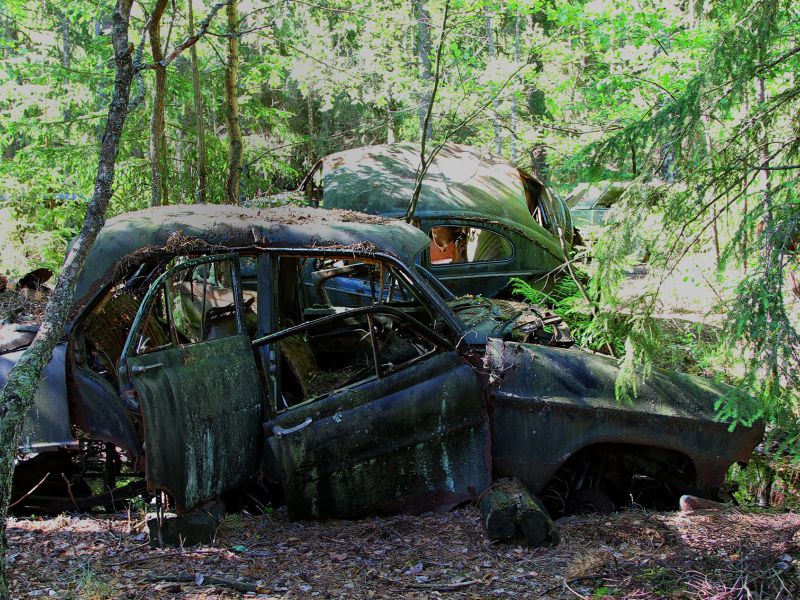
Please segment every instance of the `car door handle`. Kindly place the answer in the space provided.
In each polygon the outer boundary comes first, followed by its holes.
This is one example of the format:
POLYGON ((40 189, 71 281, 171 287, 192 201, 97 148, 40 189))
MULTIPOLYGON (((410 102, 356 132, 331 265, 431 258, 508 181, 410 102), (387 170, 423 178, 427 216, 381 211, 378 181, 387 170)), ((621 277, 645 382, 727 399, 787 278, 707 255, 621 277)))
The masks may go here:
POLYGON ((293 427, 287 428, 285 429, 277 424, 273 428, 273 434, 277 437, 282 437, 282 436, 297 432, 303 429, 312 423, 312 417, 307 417, 303 422, 293 427))
POLYGON ((163 367, 163 363, 153 363, 155 364, 140 366, 139 365, 131 367, 131 374, 141 374, 153 370, 158 369, 163 367))

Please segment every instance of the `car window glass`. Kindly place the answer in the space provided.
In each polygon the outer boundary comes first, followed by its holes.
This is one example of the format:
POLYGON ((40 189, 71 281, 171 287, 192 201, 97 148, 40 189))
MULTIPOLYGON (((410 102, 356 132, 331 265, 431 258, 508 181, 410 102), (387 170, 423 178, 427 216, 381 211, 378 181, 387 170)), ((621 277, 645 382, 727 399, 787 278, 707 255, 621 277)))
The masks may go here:
POLYGON ((544 188, 544 197, 550 213, 552 216, 552 220, 554 225, 553 230, 554 233, 558 234, 558 228, 564 229, 565 223, 565 215, 561 209, 563 205, 560 202, 549 188, 544 188))
POLYGON ((487 229, 472 227, 446 226, 437 226, 430 229, 430 263, 434 266, 449 265, 447 264, 505 261, 511 258, 513 254, 513 248, 511 242, 502 235, 487 229))
POLYGON ((370 314, 346 312, 333 319, 316 320, 296 333, 282 338, 277 343, 280 357, 281 394, 279 410, 310 400, 320 398, 345 388, 401 369, 437 350, 436 344, 416 330, 411 321, 400 315, 377 312, 370 314))
POLYGON ((410 363, 437 350, 435 344, 423 336, 413 328, 408 320, 394 315, 378 314, 373 317, 374 331, 381 372, 385 373, 401 369, 410 363))
MULTIPOLYGON (((234 272, 231 260, 221 260, 189 266, 174 271, 161 283, 147 310, 147 315, 136 346, 136 354, 143 354, 174 345, 184 345, 232 336, 238 334, 236 289, 233 283, 234 272)), ((255 302, 254 295, 245 306, 249 309, 255 302)), ((176 263, 185 259, 176 259, 176 263)))
MULTIPOLYGON (((111 383, 115 383, 118 364, 127 337, 142 300, 149 286, 144 277, 130 277, 112 286, 95 305, 83 321, 82 328, 88 367, 108 379, 111 383)), ((165 329, 161 336, 151 330, 150 337, 155 339, 156 345, 167 344, 169 337, 165 329)))
POLYGON ((244 325, 248 335, 252 338, 256 337, 258 326, 258 273, 257 268, 258 260, 258 256, 241 256, 239 259, 239 269, 240 285, 242 289, 244 314, 244 325))
POLYGON ((314 283, 314 297, 324 306, 356 307, 380 304, 409 308, 423 308, 408 281, 389 264, 345 259, 315 259, 311 278, 314 283))

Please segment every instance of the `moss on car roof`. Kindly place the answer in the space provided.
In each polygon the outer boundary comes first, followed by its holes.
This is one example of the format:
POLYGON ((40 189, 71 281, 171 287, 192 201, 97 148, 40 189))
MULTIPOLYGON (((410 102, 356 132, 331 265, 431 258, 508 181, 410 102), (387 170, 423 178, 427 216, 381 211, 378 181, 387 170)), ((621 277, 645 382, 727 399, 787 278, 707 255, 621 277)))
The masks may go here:
POLYGON ((174 205, 152 208, 120 215, 108 220, 89 255, 76 287, 75 298, 79 300, 88 294, 96 282, 109 276, 117 264, 126 257, 144 248, 165 247, 177 234, 185 239, 197 240, 218 249, 252 247, 345 247, 369 245, 409 261, 428 244, 428 237, 417 229, 403 222, 354 211, 342 210, 328 210, 291 206, 272 208, 252 208, 210 204, 204 205, 174 205))
MULTIPOLYGON (((561 248, 551 234, 534 222, 528 207, 525 188, 520 170, 505 159, 473 147, 452 143, 443 145, 426 174, 415 215, 419 219, 433 218, 493 221, 515 230, 546 247, 557 256, 561 255, 561 248)), ((321 159, 322 173, 323 206, 328 208, 354 210, 376 215, 400 217, 405 214, 414 189, 419 161, 419 145, 407 142, 357 148, 329 155, 321 159)))

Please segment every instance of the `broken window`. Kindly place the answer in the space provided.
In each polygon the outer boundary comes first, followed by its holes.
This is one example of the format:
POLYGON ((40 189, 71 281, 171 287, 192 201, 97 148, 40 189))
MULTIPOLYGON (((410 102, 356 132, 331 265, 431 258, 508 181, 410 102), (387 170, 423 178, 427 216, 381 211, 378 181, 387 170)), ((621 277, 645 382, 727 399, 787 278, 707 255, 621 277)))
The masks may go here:
POLYGON ((172 346, 169 328, 168 302, 164 285, 162 283, 154 293, 154 297, 149 306, 146 318, 137 343, 135 351, 139 355, 145 354, 172 346))
POLYGON ((356 309, 285 330, 276 342, 281 356, 280 368, 281 388, 278 410, 327 395, 397 371, 436 351, 437 345, 433 335, 426 335, 422 327, 401 313, 389 309, 384 312, 377 309, 356 309))
POLYGON ((434 351, 436 334, 424 330, 435 327, 433 314, 421 300, 419 293, 405 274, 388 263, 372 259, 282 256, 277 258, 277 333, 262 339, 263 344, 274 344, 278 357, 274 372, 280 382, 276 409, 280 410, 376 378, 403 367, 434 351))
MULTIPOLYGON (((155 296, 147 309, 148 313, 136 347, 136 354, 144 354, 175 345, 182 345, 233 336, 238 333, 237 311, 239 306, 237 300, 238 290, 234 282, 235 273, 231 259, 192 265, 176 270, 153 292, 155 296)), ((254 291, 243 306, 249 311, 256 301, 254 291)))
POLYGON ((523 183, 525 190, 527 206, 534 220, 541 226, 552 233, 557 235, 557 229, 552 206, 553 201, 547 188, 535 180, 521 172, 523 183))
POLYGON ((473 227, 451 226, 437 226, 430 229, 430 264, 435 266, 459 263, 467 263, 505 261, 513 257, 513 247, 510 241, 502 235, 487 229, 473 227))
POLYGON ((281 402, 284 408, 324 395, 359 381, 371 378, 376 375, 374 357, 368 324, 361 320, 344 317, 332 322, 317 323, 279 341, 278 346, 281 357, 281 402))
POLYGON ((228 261, 218 261, 198 265, 173 273, 167 280, 172 309, 172 314, 177 344, 195 343, 212 339, 217 339, 237 334, 236 303, 236 294, 233 284, 232 262, 228 261))
POLYGON ((326 305, 353 307, 388 303, 392 304, 409 303, 414 304, 415 296, 409 289, 403 278, 399 276, 391 266, 381 263, 342 259, 316 259, 311 277, 315 288, 315 297, 326 305))

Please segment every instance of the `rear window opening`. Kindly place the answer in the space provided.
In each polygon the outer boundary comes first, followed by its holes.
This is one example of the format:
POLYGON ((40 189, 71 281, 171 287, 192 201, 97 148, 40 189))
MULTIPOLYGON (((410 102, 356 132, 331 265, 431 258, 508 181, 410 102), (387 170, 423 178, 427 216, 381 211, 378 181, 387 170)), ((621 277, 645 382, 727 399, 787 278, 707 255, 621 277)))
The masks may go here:
POLYGON ((430 229, 431 242, 429 250, 430 264, 436 266, 460 263, 496 262, 509 260, 513 255, 513 247, 510 241, 503 236, 487 229, 473 227, 451 226, 437 226, 430 229))

